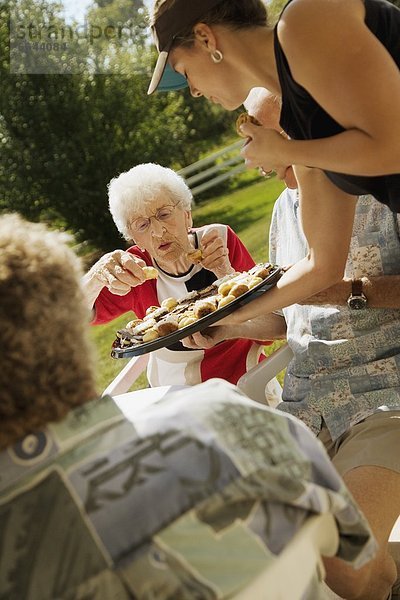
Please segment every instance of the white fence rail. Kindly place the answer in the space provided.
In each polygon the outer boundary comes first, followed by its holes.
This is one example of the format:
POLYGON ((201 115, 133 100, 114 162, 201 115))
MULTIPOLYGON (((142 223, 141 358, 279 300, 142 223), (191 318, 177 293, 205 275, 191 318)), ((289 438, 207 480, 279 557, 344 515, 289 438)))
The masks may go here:
POLYGON ((243 146, 243 140, 240 140, 182 169, 178 172, 186 181, 192 192, 193 197, 208 189, 237 174, 242 172, 246 169, 243 158, 240 154, 240 150, 243 146), (220 162, 216 161, 221 158, 220 162))

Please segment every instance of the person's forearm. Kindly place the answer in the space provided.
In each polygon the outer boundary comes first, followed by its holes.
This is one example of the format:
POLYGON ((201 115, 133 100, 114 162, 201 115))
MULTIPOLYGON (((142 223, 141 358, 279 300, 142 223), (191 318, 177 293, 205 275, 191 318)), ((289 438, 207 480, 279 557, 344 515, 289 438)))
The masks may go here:
POLYGON ((81 283, 84 295, 86 299, 87 305, 89 309, 93 309, 96 300, 104 286, 104 284, 99 279, 95 277, 89 272, 82 277, 81 283))
MULTIPOLYGON (((363 285, 363 292, 367 298, 369 308, 400 308, 400 275, 394 275, 390 276, 362 277, 363 285)), ((301 302, 301 304, 322 305, 345 306, 348 298, 351 292, 351 279, 344 279, 344 280, 301 302)))
POLYGON ((312 260, 308 258, 304 258, 284 273, 276 286, 255 300, 226 317, 223 321, 224 324, 242 323, 254 318, 271 313, 276 310, 301 301, 332 285, 334 281, 340 280, 339 274, 331 271, 327 268, 315 266, 312 260))
POLYGON ((284 318, 275 314, 268 314, 242 323, 231 325, 222 326, 225 341, 226 340, 243 338, 258 341, 281 339, 286 339, 286 323, 284 318))
POLYGON ((399 153, 394 151, 388 152, 386 141, 373 139, 364 132, 353 129, 327 138, 312 140, 286 140, 285 159, 288 164, 303 165, 348 174, 355 174, 366 176, 377 176, 400 172, 400 164, 399 153))

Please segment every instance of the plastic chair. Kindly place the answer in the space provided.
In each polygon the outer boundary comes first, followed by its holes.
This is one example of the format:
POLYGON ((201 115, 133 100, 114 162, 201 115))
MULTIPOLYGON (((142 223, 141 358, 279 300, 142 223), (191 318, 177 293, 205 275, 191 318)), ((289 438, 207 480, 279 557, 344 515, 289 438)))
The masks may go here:
POLYGON ((250 398, 261 403, 265 403, 266 399, 266 393, 265 389, 268 382, 271 380, 287 366, 293 356, 293 352, 287 344, 285 344, 263 361, 251 369, 238 380, 237 386, 250 398))
MULTIPOLYGON (((263 361, 244 374, 239 380, 237 384, 240 389, 251 399, 264 403, 266 398, 265 390, 267 383, 286 367, 293 355, 288 345, 286 344, 280 348, 263 361)), ((132 358, 125 366, 115 378, 107 387, 102 394, 114 396, 128 392, 130 388, 142 372, 146 370, 149 358, 149 353, 141 356, 132 358)))
POLYGON ((108 395, 113 396, 126 393, 137 379, 146 369, 149 359, 149 354, 145 354, 140 356, 132 358, 102 393, 102 396, 108 395))
POLYGON ((314 580, 314 585, 320 585, 318 599, 337 597, 323 583, 326 574, 322 560, 322 556, 332 556, 336 554, 339 542, 339 536, 334 517, 330 513, 310 517, 296 534, 274 563, 267 568, 243 590, 234 596, 232 600, 308 600, 312 597, 305 594, 314 580))

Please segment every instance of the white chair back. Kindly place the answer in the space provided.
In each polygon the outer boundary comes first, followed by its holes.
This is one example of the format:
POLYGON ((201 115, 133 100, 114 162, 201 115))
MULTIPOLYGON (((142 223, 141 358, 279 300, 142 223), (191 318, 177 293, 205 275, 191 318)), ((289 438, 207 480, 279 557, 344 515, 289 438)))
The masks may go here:
POLYGON ((293 356, 293 352, 287 344, 285 344, 267 358, 251 369, 240 378, 237 384, 240 389, 250 398, 261 403, 266 403, 266 393, 265 389, 268 382, 271 380, 287 366, 293 356))
POLYGON ((236 600, 313 600, 305 595, 315 576, 321 587, 318 597, 319 599, 332 597, 323 583, 325 571, 322 561, 322 556, 332 556, 336 553, 339 542, 339 536, 334 517, 330 513, 310 517, 303 525, 277 559, 248 586, 231 599, 236 600))

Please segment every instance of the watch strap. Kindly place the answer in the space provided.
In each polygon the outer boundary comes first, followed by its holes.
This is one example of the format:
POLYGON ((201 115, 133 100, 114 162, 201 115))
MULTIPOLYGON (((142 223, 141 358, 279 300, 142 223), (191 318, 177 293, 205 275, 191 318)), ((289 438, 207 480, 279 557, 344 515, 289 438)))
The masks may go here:
POLYGON ((359 296, 363 295, 363 283, 361 279, 353 279, 352 282, 352 288, 351 292, 353 296, 359 296))

